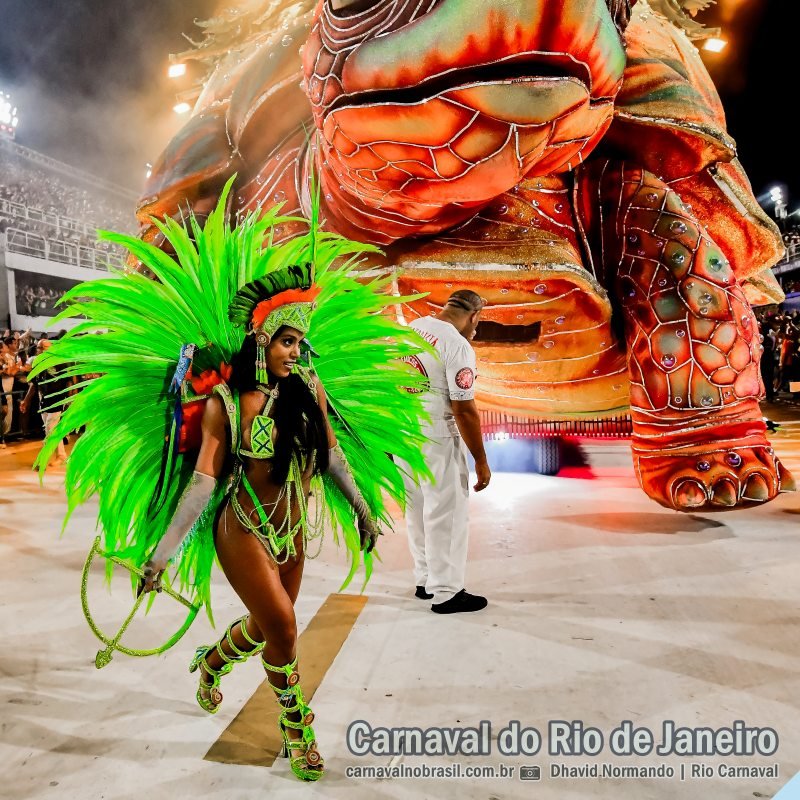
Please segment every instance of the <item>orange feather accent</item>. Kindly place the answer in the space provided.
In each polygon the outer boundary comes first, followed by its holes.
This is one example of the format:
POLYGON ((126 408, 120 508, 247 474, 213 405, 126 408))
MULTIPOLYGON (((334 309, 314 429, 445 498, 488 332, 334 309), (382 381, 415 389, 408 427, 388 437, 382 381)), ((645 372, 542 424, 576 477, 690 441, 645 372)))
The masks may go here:
POLYGON ((253 327, 257 329, 261 327, 269 315, 271 313, 278 308, 291 303, 308 302, 314 302, 320 291, 319 287, 313 286, 306 290, 300 289, 292 289, 281 292, 268 299, 261 302, 255 307, 252 318, 253 327))

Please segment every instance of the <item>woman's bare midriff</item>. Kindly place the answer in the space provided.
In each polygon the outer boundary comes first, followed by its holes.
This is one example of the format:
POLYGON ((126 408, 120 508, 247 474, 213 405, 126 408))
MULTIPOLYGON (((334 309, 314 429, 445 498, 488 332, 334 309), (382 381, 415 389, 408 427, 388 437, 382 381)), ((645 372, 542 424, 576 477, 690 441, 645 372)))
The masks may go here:
MULTIPOLYGON (((296 487, 293 482, 290 489, 286 483, 276 483, 272 478, 272 459, 256 459, 240 456, 246 477, 258 498, 270 522, 279 533, 297 524, 301 516, 301 505, 296 496, 296 487), (288 491, 291 491, 291 518, 287 527, 286 522, 288 491)), ((242 393, 240 400, 241 448, 251 450, 250 434, 253 418, 262 412, 266 402, 265 396, 259 391, 242 393)), ((242 525, 231 507, 230 500, 226 500, 215 531, 216 537, 225 536, 231 545, 240 534, 252 535, 250 531, 242 525)), ((242 508, 254 524, 258 524, 259 516, 247 491, 240 485, 237 492, 237 498, 242 508)), ((306 501, 309 496, 312 470, 310 466, 303 475, 302 488, 306 501)), ((294 537, 295 549, 299 558, 302 553, 302 527, 294 537)), ((276 428, 273 432, 273 442, 275 442, 278 432, 276 428)))

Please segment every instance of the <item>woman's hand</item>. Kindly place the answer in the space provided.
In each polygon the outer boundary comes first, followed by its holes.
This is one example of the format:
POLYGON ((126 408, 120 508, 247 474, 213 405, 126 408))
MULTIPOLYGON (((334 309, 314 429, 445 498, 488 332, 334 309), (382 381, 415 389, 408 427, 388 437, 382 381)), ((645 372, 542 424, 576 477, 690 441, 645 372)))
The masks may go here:
POLYGON ((371 553, 376 544, 378 536, 383 535, 382 531, 374 521, 365 519, 359 519, 358 524, 358 529, 360 537, 362 552, 371 553))
POLYGON ((162 591, 161 580, 167 565, 162 565, 151 560, 143 565, 142 570, 145 576, 140 578, 140 582, 137 595, 154 591, 158 592, 162 591))

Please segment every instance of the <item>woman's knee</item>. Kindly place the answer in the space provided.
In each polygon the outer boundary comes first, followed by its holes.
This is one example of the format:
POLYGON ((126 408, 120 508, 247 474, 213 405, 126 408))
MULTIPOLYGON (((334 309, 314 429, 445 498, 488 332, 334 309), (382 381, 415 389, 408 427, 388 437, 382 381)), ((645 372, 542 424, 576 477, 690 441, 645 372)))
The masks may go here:
POLYGON ((257 620, 258 626, 261 630, 267 647, 272 650, 289 653, 294 649, 297 638, 297 629, 294 611, 291 606, 287 609, 277 611, 273 609, 268 618, 257 620))

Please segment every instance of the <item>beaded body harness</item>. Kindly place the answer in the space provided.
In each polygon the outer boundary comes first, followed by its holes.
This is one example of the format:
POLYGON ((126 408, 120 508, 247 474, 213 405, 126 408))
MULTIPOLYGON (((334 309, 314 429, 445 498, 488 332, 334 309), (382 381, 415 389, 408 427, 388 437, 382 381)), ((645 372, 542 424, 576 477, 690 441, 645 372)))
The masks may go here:
MULTIPOLYGON (((272 559, 280 565, 297 554, 295 535, 302 531, 304 554, 309 558, 317 557, 319 549, 311 555, 307 550, 308 541, 322 538, 324 527, 321 502, 315 503, 318 511, 313 520, 309 517, 309 503, 303 487, 303 473, 309 465, 307 459, 299 460, 296 453, 292 455, 287 479, 276 499, 268 503, 262 503, 247 477, 243 457, 266 461, 274 456, 272 436, 275 422, 269 415, 279 391, 260 385, 256 388, 268 397, 264 407, 253 419, 251 426, 251 450, 242 447, 241 420, 239 393, 223 383, 213 387, 222 400, 230 421, 231 439, 231 451, 234 457, 234 469, 223 500, 228 502, 242 527, 256 536, 272 559), (239 487, 243 487, 253 506, 253 511, 249 513, 242 507, 239 497, 239 487), (286 504, 285 516, 277 523, 273 518, 277 507, 284 499, 286 504), (299 506, 299 519, 292 525, 292 511, 299 506)), ((308 370, 301 370, 300 375, 316 399, 316 389, 308 370)), ((312 495, 322 484, 316 475, 312 482, 312 495)))

